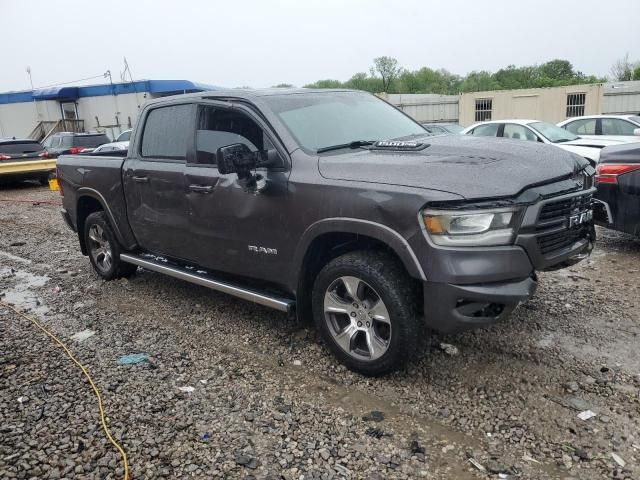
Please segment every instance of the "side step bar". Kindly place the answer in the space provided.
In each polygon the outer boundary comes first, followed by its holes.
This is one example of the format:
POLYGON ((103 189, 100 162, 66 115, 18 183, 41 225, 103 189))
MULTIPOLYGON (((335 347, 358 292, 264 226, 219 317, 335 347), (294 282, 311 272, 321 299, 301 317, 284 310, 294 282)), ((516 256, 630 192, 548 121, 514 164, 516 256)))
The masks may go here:
POLYGON ((294 300, 272 296, 243 288, 229 283, 216 280, 205 274, 200 274, 178 266, 163 263, 135 255, 122 253, 119 257, 122 261, 139 266, 143 268, 161 273, 195 284, 235 296, 239 298, 263 305, 292 315, 296 304, 294 300))

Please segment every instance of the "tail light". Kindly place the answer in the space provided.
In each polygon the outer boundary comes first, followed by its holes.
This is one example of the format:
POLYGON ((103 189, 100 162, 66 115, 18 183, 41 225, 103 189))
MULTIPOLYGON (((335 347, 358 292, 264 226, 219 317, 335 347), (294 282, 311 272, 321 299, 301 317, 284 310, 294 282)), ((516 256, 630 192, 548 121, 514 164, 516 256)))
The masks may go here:
POLYGON ((49 153, 48 151, 44 151, 40 153, 39 152, 38 157, 43 158, 49 158, 49 153))
POLYGON ((596 166, 595 184, 618 184, 618 176, 638 170, 640 170, 640 164, 600 164, 596 166))
POLYGON ((77 154, 82 152, 85 148, 86 147, 71 147, 69 150, 69 154, 77 154))
POLYGON ((11 159, 11 157, 3 154, 0 154, 0 160, 7 160, 11 159))

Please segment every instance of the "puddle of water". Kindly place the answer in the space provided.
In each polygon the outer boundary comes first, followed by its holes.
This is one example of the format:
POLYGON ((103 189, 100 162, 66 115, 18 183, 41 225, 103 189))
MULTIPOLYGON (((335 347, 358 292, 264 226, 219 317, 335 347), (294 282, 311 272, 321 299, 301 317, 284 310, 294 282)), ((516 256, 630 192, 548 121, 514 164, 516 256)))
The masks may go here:
POLYGON ((37 315, 42 316, 50 310, 40 302, 37 293, 33 290, 44 286, 50 278, 46 276, 35 275, 25 271, 20 270, 16 270, 12 273, 10 268, 0 268, 0 277, 15 279, 15 284, 11 287, 2 291, 4 294, 2 298, 4 302, 12 304, 19 308, 28 309, 37 315))
POLYGON ((575 337, 558 332, 554 332, 546 335, 537 341, 536 345, 540 348, 548 348, 553 346, 557 346, 568 352, 577 358, 591 363, 594 359, 601 358, 605 359, 607 364, 618 364, 628 373, 634 375, 640 373, 640 351, 637 347, 637 339, 633 336, 618 338, 606 343, 606 345, 597 345, 586 340, 583 342, 578 341, 575 337))

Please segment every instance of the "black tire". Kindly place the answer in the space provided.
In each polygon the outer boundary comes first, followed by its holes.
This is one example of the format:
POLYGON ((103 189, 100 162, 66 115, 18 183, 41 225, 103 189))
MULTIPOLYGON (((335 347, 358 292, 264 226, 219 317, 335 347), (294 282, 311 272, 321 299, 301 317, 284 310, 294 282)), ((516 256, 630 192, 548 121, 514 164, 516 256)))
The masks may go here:
POLYGON ((104 212, 93 212, 86 218, 84 226, 84 239, 90 261, 96 273, 105 280, 110 280, 132 276, 138 268, 134 265, 123 262, 120 259, 121 247, 116 238, 114 233, 104 212), (106 257, 110 257, 110 262, 106 261, 106 257), (95 236, 97 232, 101 232, 100 235, 95 236))
POLYGON ((42 186, 48 186, 49 184, 49 175, 48 173, 39 176, 38 181, 42 186))
MULTIPOLYGON (((369 376, 378 376, 397 370, 421 353, 422 347, 425 343, 427 332, 424 322, 419 313, 418 306, 421 298, 418 286, 408 275, 401 264, 389 254, 379 251, 355 251, 336 258, 327 264, 320 272, 315 280, 312 295, 313 314, 316 326, 324 342, 332 353, 350 370, 369 376), (373 349, 368 348, 371 358, 362 358, 354 347, 354 353, 349 353, 336 341, 336 317, 340 316, 342 322, 352 322, 349 328, 364 327, 357 321, 363 312, 337 313, 325 313, 325 295, 338 294, 339 284, 345 276, 359 279, 358 287, 370 291, 374 299, 370 302, 357 300, 351 305, 343 304, 350 308, 354 305, 365 306, 365 303, 375 304, 377 299, 382 301, 387 313, 390 327, 386 327, 386 321, 381 326, 388 328, 389 338, 385 339, 386 351, 378 358, 373 358, 373 349)), ((370 333, 358 331, 349 342, 350 347, 357 343, 354 339, 364 335, 360 342, 369 345, 370 333)), ((343 296, 349 297, 344 283, 343 296)), ((371 318, 371 314, 365 313, 364 319, 371 318)))

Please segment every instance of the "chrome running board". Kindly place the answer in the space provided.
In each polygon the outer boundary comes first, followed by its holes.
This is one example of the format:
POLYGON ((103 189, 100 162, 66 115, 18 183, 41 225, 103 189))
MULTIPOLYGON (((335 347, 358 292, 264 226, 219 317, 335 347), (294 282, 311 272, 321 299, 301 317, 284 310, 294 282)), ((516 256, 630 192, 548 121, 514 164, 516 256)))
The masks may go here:
POLYGON ((126 254, 121 254, 120 259, 125 262, 150 270, 165 274, 191 283, 199 285, 268 307, 291 314, 293 313, 295 305, 294 300, 277 297, 240 287, 229 283, 216 280, 209 275, 203 272, 189 269, 166 263, 152 259, 155 257, 144 258, 138 255, 126 254))

